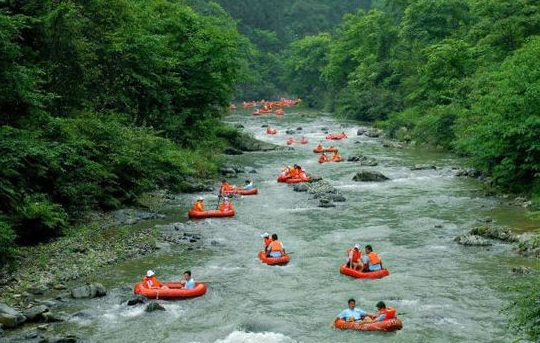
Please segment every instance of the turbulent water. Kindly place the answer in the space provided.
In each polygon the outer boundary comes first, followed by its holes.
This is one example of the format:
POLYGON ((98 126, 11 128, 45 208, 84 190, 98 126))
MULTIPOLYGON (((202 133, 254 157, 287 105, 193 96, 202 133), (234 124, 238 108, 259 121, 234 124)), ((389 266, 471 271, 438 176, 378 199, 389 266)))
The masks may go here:
MULTIPOLYGON (((325 117, 303 117, 296 113, 288 113, 282 118, 271 115, 252 117, 249 113, 239 112, 227 118, 229 122, 241 123, 259 139, 279 144, 286 143, 285 129, 301 127, 309 142, 306 146, 294 145, 295 150, 245 154, 231 158, 232 162, 256 168, 259 173, 242 175, 229 181, 239 184, 249 175, 259 189, 259 195, 234 200, 237 214, 234 218, 205 220, 194 226, 225 246, 190 252, 173 249, 166 253, 113 267, 101 280, 112 289, 108 297, 72 303, 67 310, 83 309, 82 313, 63 325, 66 331, 75 332, 85 341, 94 342, 356 342, 361 340, 380 342, 501 342, 508 338, 501 309, 509 301, 504 286, 512 281, 511 266, 521 262, 507 246, 501 243, 489 248, 466 248, 453 243, 453 237, 464 232, 482 218, 488 216, 518 227, 531 225, 518 210, 504 206, 498 199, 485 197, 480 184, 474 180, 455 177, 451 168, 461 162, 448 155, 406 149, 384 148, 379 139, 356 135, 357 126, 325 117), (144 307, 128 307, 120 302, 148 268, 153 268, 161 280, 181 279, 184 269, 192 269, 195 278, 208 283, 209 291, 205 296, 193 300, 163 302, 166 312, 144 313, 144 307), (390 334, 337 331, 329 327, 337 314, 345 308, 350 297, 356 298, 358 306, 371 313, 376 312, 375 304, 380 300, 397 309, 404 326, 400 332, 390 334), (309 194, 293 192, 292 186, 275 182, 280 166, 299 162, 308 172, 319 175, 330 182, 348 199, 345 203, 336 203, 336 208, 317 208, 318 201, 310 199, 309 194), (346 250, 355 243, 372 245, 390 271, 390 276, 379 280, 357 280, 339 274, 339 266, 344 262, 346 250), (361 167, 355 163, 330 163, 319 165, 312 149, 325 137, 321 127, 328 127, 331 132, 347 132, 350 138, 335 143, 345 157, 358 153, 378 159, 377 167, 361 167), (262 245, 261 232, 278 233, 286 249, 291 252, 291 262, 282 268, 263 265, 256 256, 262 245), (381 183, 354 182, 351 177, 360 169, 377 169, 392 180, 381 183), (411 171, 410 167, 417 163, 435 164, 438 170, 411 171), (280 131, 276 136, 266 135, 261 124, 269 124, 280 131)), ((173 221, 187 216, 185 205, 169 211, 173 221)))

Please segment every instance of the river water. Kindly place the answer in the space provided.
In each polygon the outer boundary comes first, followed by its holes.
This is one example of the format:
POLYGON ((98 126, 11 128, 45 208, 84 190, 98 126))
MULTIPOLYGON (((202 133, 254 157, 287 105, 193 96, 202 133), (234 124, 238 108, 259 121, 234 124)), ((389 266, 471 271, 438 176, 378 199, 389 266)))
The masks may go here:
MULTIPOLYGON (((484 196, 481 184, 476 180, 455 177, 451 167, 462 163, 456 157, 446 154, 406 149, 384 148, 379 139, 355 135, 358 125, 326 117, 301 116, 298 110, 290 110, 281 118, 271 115, 254 117, 241 110, 225 119, 232 123, 241 123, 259 139, 278 144, 285 144, 285 129, 300 127, 310 143, 305 146, 295 145, 295 151, 258 152, 227 158, 232 162, 256 168, 258 174, 248 174, 259 189, 259 195, 235 200, 236 218, 201 220, 193 228, 224 245, 199 251, 184 251, 173 247, 161 254, 112 267, 101 279, 111 289, 107 297, 71 303, 69 310, 83 309, 83 314, 63 324, 66 331, 75 332, 86 342, 357 342, 363 340, 374 342, 502 342, 510 338, 505 327, 505 316, 499 312, 510 299, 504 287, 514 280, 510 268, 514 265, 532 262, 517 258, 508 245, 499 244, 486 248, 470 248, 457 245, 452 239, 477 223, 479 218, 492 217, 498 222, 525 230, 538 223, 526 218, 522 210, 504 205, 499 199, 484 196), (162 280, 181 279, 184 269, 191 269, 196 280, 208 282, 209 291, 204 297, 184 301, 160 301, 166 308, 165 312, 144 313, 144 306, 131 307, 121 304, 121 300, 142 277, 147 268, 152 268, 162 280), (347 298, 357 299, 357 305, 370 313, 376 312, 375 305, 380 299, 397 309, 404 326, 400 332, 387 334, 339 331, 329 328, 333 318, 347 306, 347 298), (292 186, 275 182, 280 166, 299 163, 308 171, 330 181, 348 200, 328 209, 317 207, 318 201, 310 199, 309 194, 293 192, 292 186), (372 245, 390 271, 390 276, 379 280, 356 280, 338 273, 347 249, 355 243, 372 245), (328 127, 331 132, 347 132, 350 138, 335 143, 345 157, 359 153, 378 159, 377 167, 363 167, 350 162, 317 164, 317 155, 310 151, 325 137, 321 127, 328 127), (273 267, 262 264, 256 256, 263 243, 259 235, 266 231, 278 234, 286 249, 291 252, 291 261, 287 266, 273 267), (392 180, 381 183, 352 182, 353 173, 362 169, 378 170, 392 180), (438 170, 411 171, 410 167, 417 163, 435 164, 438 170), (269 124, 280 131, 276 136, 266 135, 262 124, 269 124)), ((194 195, 167 212, 171 221, 187 220, 186 208, 194 195)), ((242 177, 229 180, 240 185, 246 178, 242 177)))

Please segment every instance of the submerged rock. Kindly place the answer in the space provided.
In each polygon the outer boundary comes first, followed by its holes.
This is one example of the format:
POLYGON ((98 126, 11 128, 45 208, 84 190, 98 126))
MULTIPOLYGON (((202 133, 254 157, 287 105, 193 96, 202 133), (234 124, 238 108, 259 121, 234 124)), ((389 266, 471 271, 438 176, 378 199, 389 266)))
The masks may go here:
POLYGON ((39 343, 76 343, 78 339, 78 337, 74 335, 66 335, 64 336, 56 336, 45 338, 39 341, 39 343))
POLYGON ((437 169, 436 166, 428 164, 415 164, 412 168, 411 166, 411 170, 428 170, 430 169, 435 170, 437 169))
POLYGON ((469 234, 474 235, 482 236, 482 237, 495 239, 507 242, 518 242, 518 237, 508 228, 493 226, 483 225, 475 227, 470 230, 469 234))
POLYGON ((229 155, 242 155, 243 153, 242 151, 233 147, 227 147, 223 152, 224 154, 229 155))
POLYGON ((141 295, 134 295, 129 299, 127 301, 127 305, 129 306, 133 306, 137 304, 139 304, 146 303, 147 299, 147 298, 141 295))
POLYGON ((458 236, 454 238, 454 241, 458 243, 459 244, 469 246, 490 246, 493 244, 489 241, 479 236, 473 235, 461 235, 463 236, 458 236))
POLYGON ((367 131, 367 129, 365 128, 359 128, 357 131, 357 136, 359 136, 364 135, 367 131))
POLYGON ((336 205, 332 203, 329 199, 325 198, 321 198, 319 201, 318 207, 327 208, 336 207, 336 205))
POLYGON ((87 298, 92 298, 106 296, 107 292, 105 288, 102 284, 98 283, 91 283, 93 284, 88 284, 84 286, 78 287, 71 290, 71 294, 72 298, 76 299, 87 298))
POLYGON ((296 131, 291 129, 287 129, 285 133, 289 135, 293 135, 296 134, 296 131))
POLYGON ((304 183, 294 184, 293 190, 297 192, 307 192, 308 190, 308 185, 304 183))
POLYGON ((467 168, 465 169, 459 169, 455 172, 455 176, 460 177, 470 177, 477 178, 482 176, 482 172, 478 170, 471 168, 467 168))
POLYGON ((165 311, 165 309, 163 306, 156 302, 150 302, 147 306, 145 310, 147 312, 151 312, 159 310, 160 311, 165 311))
POLYGON ((0 303, 0 324, 5 328, 13 328, 24 323, 26 321, 26 317, 18 311, 11 307, 3 303, 0 303))
POLYGON ((353 181, 374 182, 380 182, 385 181, 390 179, 381 173, 376 171, 368 171, 364 170, 359 172, 358 172, 354 175, 353 180, 353 181))
POLYGON ((519 267, 514 267, 512 268, 512 272, 517 275, 526 275, 531 273, 532 272, 531 268, 524 266, 517 266, 519 267))
POLYGON ((378 165, 378 163, 376 159, 368 157, 361 155, 354 155, 356 156, 351 156, 347 158, 347 161, 352 162, 359 162, 361 165, 366 166, 374 166, 378 165))

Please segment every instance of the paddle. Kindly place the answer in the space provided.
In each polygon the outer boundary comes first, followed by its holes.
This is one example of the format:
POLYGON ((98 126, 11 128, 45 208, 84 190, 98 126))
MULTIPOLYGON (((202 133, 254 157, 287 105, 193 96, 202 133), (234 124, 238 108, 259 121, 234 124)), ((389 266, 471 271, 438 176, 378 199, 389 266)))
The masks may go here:
POLYGON ((217 211, 219 208, 220 203, 222 196, 222 192, 223 188, 221 185, 218 196, 218 200, 216 208, 217 211))

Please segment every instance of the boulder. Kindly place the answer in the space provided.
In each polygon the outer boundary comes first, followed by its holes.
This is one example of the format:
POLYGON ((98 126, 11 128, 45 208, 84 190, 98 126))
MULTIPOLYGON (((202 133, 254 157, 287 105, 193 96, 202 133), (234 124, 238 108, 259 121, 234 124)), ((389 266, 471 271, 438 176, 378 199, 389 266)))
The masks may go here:
POLYGON ((297 134, 296 133, 296 131, 291 129, 287 129, 286 132, 286 134, 291 135, 297 134))
POLYGON ((242 151, 266 151, 281 150, 284 148, 277 145, 265 142, 256 139, 251 135, 244 132, 232 139, 231 144, 234 147, 242 151))
POLYGON ((102 284, 98 283, 94 283, 92 284, 88 284, 84 286, 78 287, 71 290, 71 294, 72 298, 76 299, 87 298, 92 298, 106 296, 107 292, 105 288, 102 284))
POLYGON ((66 335, 64 336, 56 336, 45 338, 39 341, 39 343, 76 343, 78 339, 78 337, 74 335, 66 335))
POLYGON ((52 313, 52 312, 49 311, 42 314, 43 321, 47 323, 60 322, 64 321, 64 319, 59 316, 52 313))
POLYGON ((386 148, 403 148, 403 145, 397 142, 388 140, 384 140, 382 143, 382 146, 386 148))
POLYGON ((378 163, 376 159, 368 157, 361 155, 354 155, 356 156, 351 156, 347 158, 347 161, 352 162, 359 162, 361 165, 366 166, 374 166, 378 165, 378 163))
POLYGON ((454 241, 458 243, 459 244, 467 246, 489 246, 493 244, 489 241, 479 236, 473 235, 461 235, 463 236, 458 236, 454 238, 454 241))
POLYGON ((296 131, 302 131, 303 130, 302 127, 298 127, 297 126, 296 131))
POLYGON ((435 170, 437 169, 436 166, 429 164, 415 164, 412 168, 411 166, 411 170, 435 170))
POLYGON ((152 312, 157 310, 161 311, 165 311, 165 309, 163 306, 156 302, 150 302, 147 306, 145 310, 147 312, 152 312))
POLYGON ((319 202, 318 207, 325 208, 327 208, 336 207, 336 205, 332 203, 329 199, 325 198, 323 198, 319 200, 319 202))
POLYGON ((40 334, 37 330, 33 329, 26 332, 25 337, 26 339, 31 340, 37 338, 40 334))
POLYGON ((26 321, 26 317, 18 311, 6 305, 7 304, 0 303, 0 323, 3 327, 8 328, 13 328, 20 325, 26 321))
POLYGON ((262 127, 260 128, 266 128, 270 126, 268 124, 264 124, 260 126, 262 127))
POLYGON ((304 183, 294 184, 293 190, 297 192, 307 192, 308 190, 308 185, 304 183))
POLYGON ((359 128, 357 131, 357 136, 359 136, 364 135, 367 131, 367 129, 363 128, 359 128))
POLYGON ((338 194, 330 194, 326 196, 332 201, 337 202, 345 202, 346 200, 347 199, 343 196, 338 194))
POLYGON ((238 123, 233 126, 236 128, 245 128, 244 125, 238 123))
POLYGON ((23 314, 26 318, 27 316, 27 321, 32 322, 36 322, 44 320, 42 314, 49 311, 48 307, 44 305, 37 305, 39 306, 34 306, 24 311, 23 314))
POLYGON ((471 177, 476 178, 482 176, 482 172, 474 169, 472 168, 467 168, 465 169, 459 169, 455 172, 455 176, 460 177, 471 177))
POLYGON ((381 130, 375 129, 371 129, 364 133, 364 134, 369 137, 376 138, 381 136, 382 132, 381 130))
POLYGON ((323 127, 322 126, 321 131, 325 132, 329 131, 329 128, 325 127, 323 127))
POLYGON ((242 151, 233 147, 227 147, 223 152, 224 154, 229 155, 242 155, 243 153, 242 151))
POLYGON ((312 175, 310 176, 311 178, 311 182, 317 182, 323 180, 323 178, 319 175, 312 175))
POLYGON ((42 295, 47 291, 47 287, 46 287, 42 285, 32 285, 27 287, 26 291, 31 294, 36 295, 42 295))
POLYGON ((507 242, 518 242, 518 237, 510 229, 501 227, 484 225, 473 227, 468 234, 481 236, 487 238, 495 239, 507 242))
POLYGON ((380 182, 385 181, 390 179, 381 173, 376 171, 368 171, 364 170, 356 173, 353 178, 353 181, 374 182, 380 182))
POLYGON ((512 268, 512 272, 517 275, 526 275, 531 273, 532 271, 530 267, 522 266, 517 266, 519 267, 514 267, 512 268))
POLYGON ((226 167, 224 166, 219 168, 219 173, 222 175, 226 175, 230 176, 232 175, 236 175, 236 171, 231 167, 226 167))

